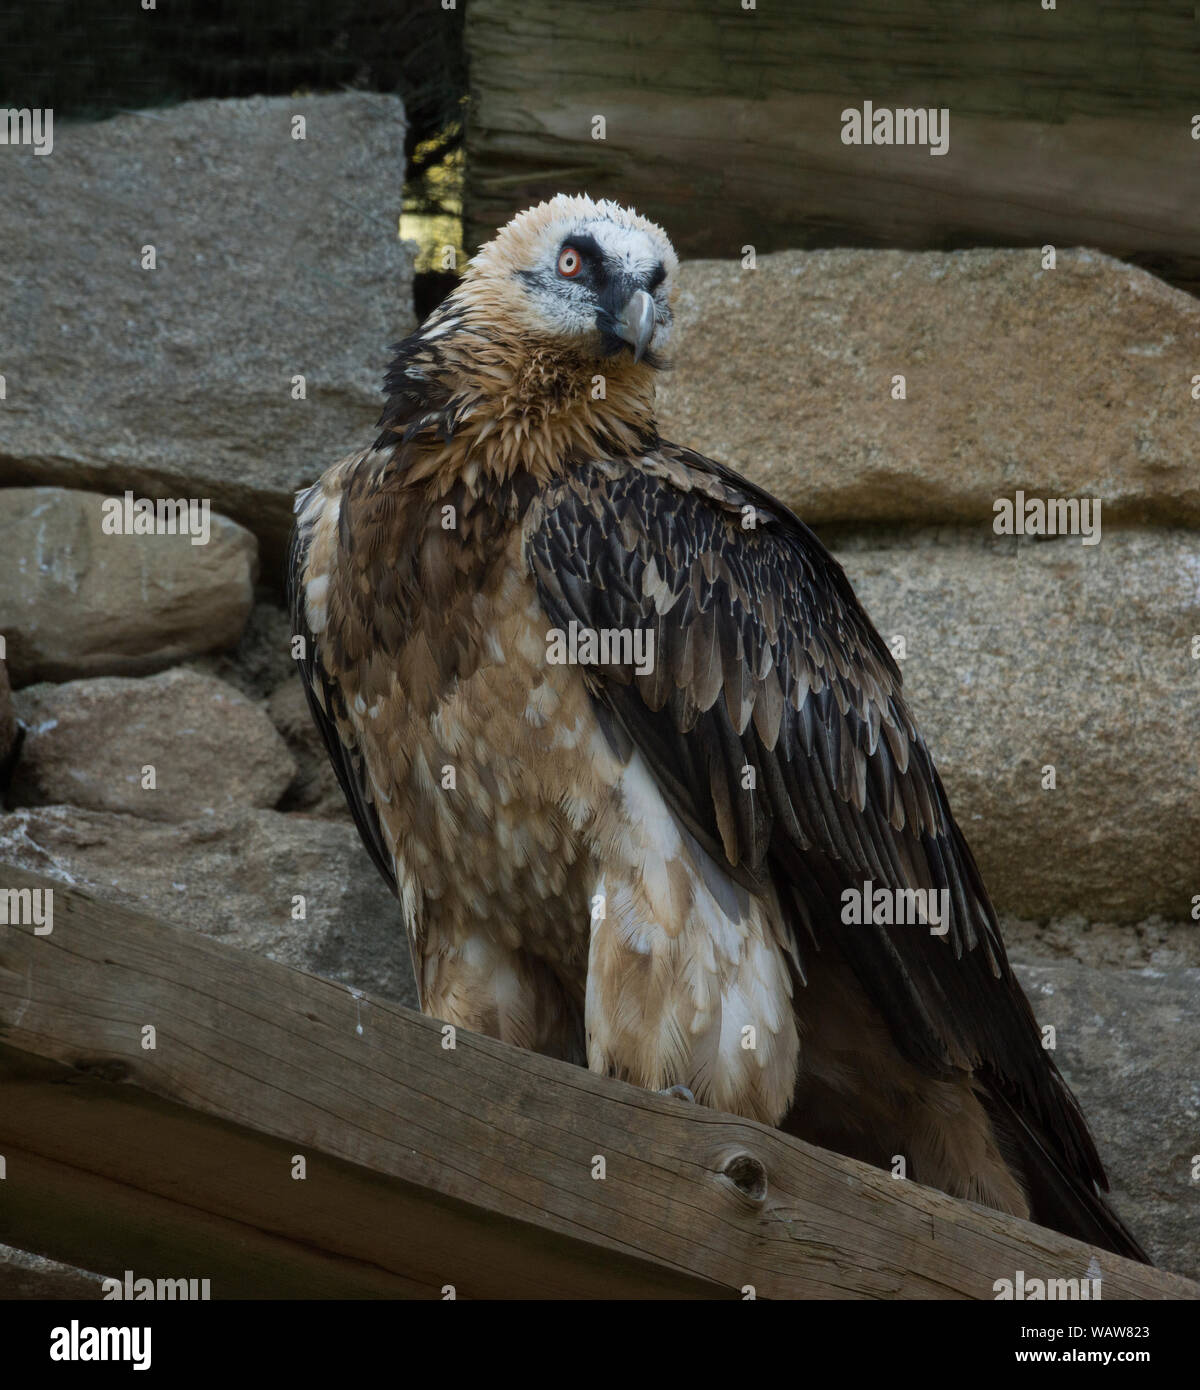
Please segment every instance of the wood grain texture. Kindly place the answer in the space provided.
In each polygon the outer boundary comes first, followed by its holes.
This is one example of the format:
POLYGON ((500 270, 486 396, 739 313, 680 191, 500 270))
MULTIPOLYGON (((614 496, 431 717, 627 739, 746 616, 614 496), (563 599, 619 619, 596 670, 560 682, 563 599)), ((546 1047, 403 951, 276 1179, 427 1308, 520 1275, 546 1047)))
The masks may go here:
POLYGON ((102 1279, 95 1273, 60 1264, 12 1247, 0 1246, 0 1302, 76 1299, 99 1299, 102 1292, 102 1279))
POLYGON ((1200 32, 1190 6, 1140 8, 1107 0, 1079 13, 992 3, 965 8, 938 0, 916 0, 898 13, 888 4, 769 6, 748 13, 724 0, 662 0, 591 7, 583 0, 473 0, 466 23, 471 62, 465 244, 469 251, 520 209, 560 191, 614 198, 661 222, 685 257, 735 257, 747 243, 761 251, 839 245, 949 249, 968 245, 1088 245, 1137 261, 1188 288, 1200 285, 1200 257, 1192 211, 1200 200, 1200 147, 1191 138, 1200 32), (948 107, 951 149, 942 157, 916 147, 857 147, 842 145, 840 112, 868 100, 879 107, 948 107), (605 115, 606 139, 592 139, 591 120, 605 115))
POLYGON ((1083 1277, 1093 1256, 1102 1268, 1104 1298, 1196 1297, 1200 1286, 887 1175, 744 1120, 670 1100, 468 1033, 447 1051, 435 1020, 109 905, 22 871, 3 869, 0 887, 54 887, 54 930, 41 938, 25 927, 0 926, 0 1148, 8 1169, 0 1193, 0 1240, 104 1273, 211 1278, 214 1296, 439 1296, 447 1284, 461 1297, 738 1297, 749 1284, 760 1298, 992 1298, 997 1277, 1083 1277), (290 1176, 296 1153, 307 1157, 307 1179, 290 1176), (156 1048, 141 1046, 146 1024, 156 1028, 156 1048), (605 1159, 605 1178, 592 1177, 597 1156, 605 1159))

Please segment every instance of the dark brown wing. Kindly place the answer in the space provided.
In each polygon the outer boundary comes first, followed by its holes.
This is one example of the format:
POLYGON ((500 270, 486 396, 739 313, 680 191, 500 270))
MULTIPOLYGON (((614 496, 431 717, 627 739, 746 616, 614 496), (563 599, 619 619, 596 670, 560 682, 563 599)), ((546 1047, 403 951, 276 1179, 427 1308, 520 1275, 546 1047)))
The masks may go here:
POLYGON ((1141 1253, 1091 1186, 1108 1184, 1079 1106, 1043 1048, 1032 1012, 1009 968, 995 916, 976 864, 950 812, 943 786, 901 694, 900 671, 853 594, 844 573, 808 528, 778 502, 724 467, 666 444, 643 460, 582 464, 544 494, 529 516, 526 553, 549 616, 556 626, 646 630, 654 635, 655 670, 642 676, 620 666, 591 672, 596 697, 614 712, 645 757, 675 812, 710 851, 748 886, 772 880, 790 906, 798 960, 832 938, 885 1018, 898 1050, 931 1075, 967 1068, 979 1076, 1020 1135, 1021 1149, 1055 1170, 1047 1179, 1071 1191, 1079 1233, 1130 1254, 1141 1253), (917 926, 842 925, 842 892, 869 882, 876 887, 948 890, 952 913, 944 937, 917 926))

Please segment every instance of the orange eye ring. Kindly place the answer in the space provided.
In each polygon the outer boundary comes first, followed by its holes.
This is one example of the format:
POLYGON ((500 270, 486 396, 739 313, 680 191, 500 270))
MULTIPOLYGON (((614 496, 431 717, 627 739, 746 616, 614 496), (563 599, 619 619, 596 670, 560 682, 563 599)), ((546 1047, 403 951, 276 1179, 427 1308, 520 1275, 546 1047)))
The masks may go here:
POLYGON ((561 251, 558 260, 558 273, 565 278, 572 278, 577 275, 582 268, 583 263, 581 254, 573 246, 566 246, 561 251))

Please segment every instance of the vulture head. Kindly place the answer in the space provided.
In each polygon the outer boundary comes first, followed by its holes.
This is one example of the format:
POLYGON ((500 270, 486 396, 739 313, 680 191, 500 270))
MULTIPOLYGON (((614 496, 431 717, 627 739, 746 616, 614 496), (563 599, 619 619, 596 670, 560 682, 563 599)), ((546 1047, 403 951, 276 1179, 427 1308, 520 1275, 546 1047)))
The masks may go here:
POLYGON ((632 211, 609 201, 595 201, 585 196, 559 195, 517 215, 479 253, 464 274, 463 290, 485 297, 530 343, 603 360, 624 355, 649 367, 659 367, 672 325, 670 298, 679 261, 663 229, 632 211))

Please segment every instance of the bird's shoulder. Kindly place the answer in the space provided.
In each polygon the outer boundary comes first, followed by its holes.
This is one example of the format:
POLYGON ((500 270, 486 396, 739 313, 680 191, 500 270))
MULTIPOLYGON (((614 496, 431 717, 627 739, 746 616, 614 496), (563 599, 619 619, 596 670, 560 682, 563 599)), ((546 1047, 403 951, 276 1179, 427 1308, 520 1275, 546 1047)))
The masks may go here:
POLYGON ((527 553, 534 573, 556 573, 559 581, 602 588, 609 598, 593 597, 613 609, 620 594, 627 620, 673 617, 675 626, 689 626, 707 618, 740 624, 737 648, 748 660, 755 648, 760 667, 769 648, 777 675, 784 675, 780 657, 789 656, 792 671, 809 670, 808 688, 859 683, 859 695, 878 706, 881 717, 908 731, 900 668, 860 602, 841 564, 789 506, 727 465, 668 441, 658 441, 655 447, 637 455, 580 459, 540 490, 523 518, 527 553))

